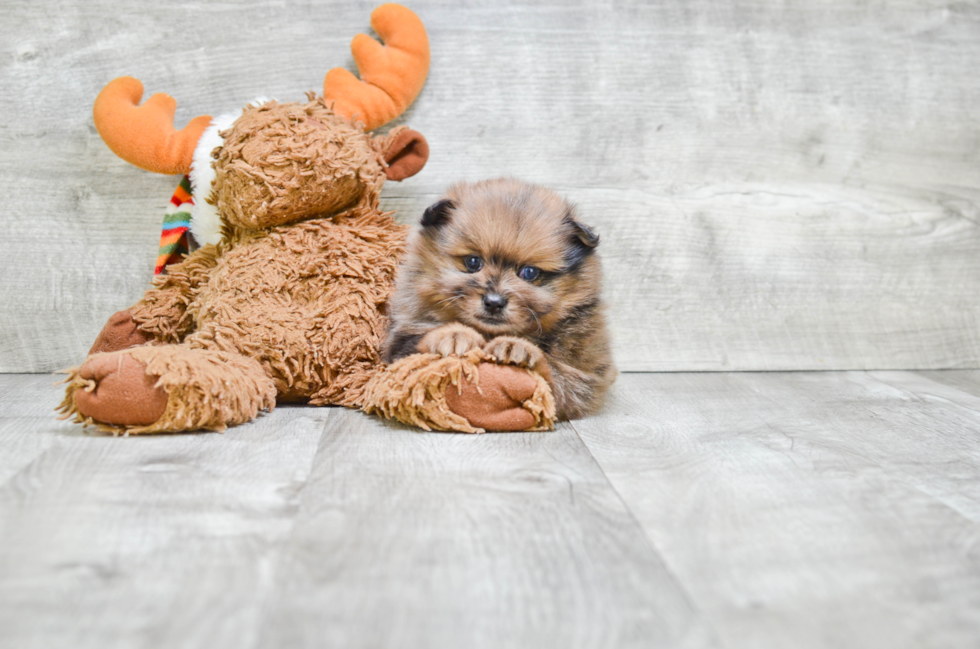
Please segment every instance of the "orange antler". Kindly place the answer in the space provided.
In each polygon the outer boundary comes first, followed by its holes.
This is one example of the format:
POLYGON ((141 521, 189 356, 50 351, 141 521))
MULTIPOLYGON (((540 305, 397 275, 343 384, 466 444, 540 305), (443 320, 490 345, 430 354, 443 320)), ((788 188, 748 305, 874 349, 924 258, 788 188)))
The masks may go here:
POLYGON ((427 34, 421 20, 410 10, 398 4, 384 4, 372 11, 371 26, 385 42, 383 46, 367 35, 359 34, 352 40, 351 50, 361 76, 360 80, 344 68, 334 68, 327 73, 324 83, 324 97, 328 103, 333 101, 335 110, 340 114, 364 122, 366 130, 372 130, 396 118, 413 102, 423 87, 428 71, 430 58, 427 34))
POLYGON ((140 107, 139 103, 143 94, 143 84, 133 77, 120 77, 107 84, 99 94, 95 102, 93 114, 96 127, 104 141, 115 154, 134 165, 150 171, 169 174, 187 173, 190 169, 195 147, 201 135, 211 122, 211 117, 206 115, 194 118, 189 124, 179 131, 174 130, 173 121, 177 103, 173 98, 163 93, 156 93, 140 107))

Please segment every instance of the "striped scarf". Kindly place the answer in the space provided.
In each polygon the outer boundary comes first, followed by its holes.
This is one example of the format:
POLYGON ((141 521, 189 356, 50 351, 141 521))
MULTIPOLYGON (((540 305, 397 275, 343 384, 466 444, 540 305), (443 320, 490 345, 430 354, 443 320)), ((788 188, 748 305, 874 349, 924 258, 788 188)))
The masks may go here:
POLYGON ((183 257, 189 253, 189 225, 194 201, 189 177, 185 175, 174 193, 164 217, 158 257, 156 263, 154 274, 159 275, 165 272, 166 266, 181 261, 183 257))

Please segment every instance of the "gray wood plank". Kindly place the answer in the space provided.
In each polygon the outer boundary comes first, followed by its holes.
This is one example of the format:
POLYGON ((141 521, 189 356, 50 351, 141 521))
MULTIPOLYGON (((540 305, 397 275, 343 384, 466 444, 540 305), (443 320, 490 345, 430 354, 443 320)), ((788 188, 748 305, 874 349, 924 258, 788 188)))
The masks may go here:
POLYGON ((975 647, 980 641, 980 562, 974 550, 980 538, 980 398, 913 372, 871 373, 646 374, 622 376, 605 413, 573 424, 595 458, 662 554, 669 570, 676 575, 727 647, 975 647))
MULTIPOLYGON (((429 27, 433 57, 428 84, 404 119, 428 136, 433 158, 420 176, 386 189, 385 204, 411 221, 454 180, 514 175, 565 191, 603 235, 616 351, 624 370, 971 368, 980 364, 980 274, 977 166, 980 161, 980 86, 974 79, 980 56, 980 13, 977 2, 834 0, 819 3, 734 1, 525 4, 515 0, 456 3, 421 0, 411 3, 429 27)), ((78 362, 110 313, 134 302, 147 285, 158 242, 161 213, 177 181, 129 168, 101 143, 91 124, 91 101, 109 78, 128 73, 178 98, 178 125, 201 113, 220 114, 261 94, 291 101, 320 86, 326 68, 352 64, 347 47, 351 35, 366 28, 372 1, 305 3, 156 3, 136 6, 109 0, 73 5, 40 0, 5 3, 0 19, 5 36, 0 45, 0 110, 11 116, 0 129, 0 178, 17 225, 0 238, 0 371, 48 371, 78 362)))
POLYGON ((53 384, 61 378, 48 375, 20 375, 0 374, 0 450, 0 487, 48 449, 57 444, 65 436, 77 432, 77 427, 67 422, 60 422, 55 419, 55 408, 60 402, 64 392, 63 388, 53 384))
POLYGON ((80 427, 55 421, 53 409, 60 397, 49 376, 0 375, 0 440, 15 453, 0 460, 0 647, 145 647, 356 646, 497 647, 713 647, 717 642, 659 558, 653 546, 569 426, 553 434, 465 436, 420 433, 347 410, 286 406, 228 433, 119 438, 83 433, 80 427))
POLYGON ((637 647, 712 646, 714 642, 659 557, 572 430, 564 425, 556 433, 469 436, 417 434, 345 411, 329 421, 301 502, 299 515, 278 565, 276 585, 264 607, 266 618, 259 644, 263 646, 413 647, 637 647))
MULTIPOLYGON (((299 493, 306 479, 328 409, 280 408, 271 415, 222 435, 211 434, 121 438, 82 434, 78 426, 55 423, 52 411, 35 417, 0 417, 4 444, 21 439, 25 449, 35 437, 46 449, 0 484, 0 647, 254 647, 263 598, 274 574, 275 551, 293 523, 299 493)), ((24 386, 35 381, 21 376, 24 386)))
POLYGON ((980 373, 969 370, 945 370, 941 371, 928 371, 918 372, 916 373, 935 382, 956 388, 974 396, 980 396, 980 373))

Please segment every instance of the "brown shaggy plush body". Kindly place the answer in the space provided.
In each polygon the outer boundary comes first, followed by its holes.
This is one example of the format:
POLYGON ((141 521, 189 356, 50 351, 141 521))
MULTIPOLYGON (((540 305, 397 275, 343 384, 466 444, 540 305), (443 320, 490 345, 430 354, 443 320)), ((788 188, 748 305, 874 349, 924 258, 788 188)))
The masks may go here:
MULTIPOLYGON (((113 418, 102 427, 138 433, 221 428, 252 419, 258 410, 272 407, 277 400, 355 406, 363 404, 365 387, 380 365, 380 348, 387 325, 385 307, 404 246, 407 229, 379 210, 380 191, 388 175, 414 146, 426 146, 419 135, 400 127, 387 136, 372 136, 338 116, 319 99, 303 104, 268 104, 248 108, 225 135, 226 144, 215 159, 216 180, 208 200, 219 207, 225 235, 219 246, 207 245, 170 268, 127 314, 136 329, 122 345, 148 340, 147 345, 114 352, 131 357, 157 379, 154 390, 170 397, 162 417, 148 425, 131 425, 129 417, 159 396, 127 388, 114 393, 98 374, 106 363, 93 362, 71 371, 63 411, 81 421, 92 419, 83 410, 109 412, 113 418)), ((413 173, 424 164, 427 148, 415 164, 413 173)))
POLYGON ((207 250, 172 268, 159 291, 151 291, 130 311, 140 328, 166 342, 180 343, 189 348, 232 352, 257 359, 273 382, 280 401, 308 400, 314 404, 360 405, 363 388, 380 359, 378 350, 388 321, 380 314, 391 290, 397 262, 404 245, 405 231, 390 216, 367 208, 360 214, 340 214, 337 219, 314 219, 290 226, 243 234, 217 249, 207 250), (207 259, 214 262, 208 273, 197 280, 183 268, 207 259), (186 336, 174 323, 189 324, 186 336), (183 308, 189 292, 194 299, 183 308))
POLYGON ((422 227, 410 237, 407 256, 399 273, 390 310, 392 325, 383 350, 387 362, 418 352, 457 357, 479 348, 502 362, 536 370, 547 379, 552 389, 559 419, 577 418, 595 412, 615 375, 600 295, 602 267, 594 252, 599 239, 576 218, 573 208, 554 192, 509 178, 452 186, 444 199, 428 209, 422 219, 422 227))
POLYGON ((226 223, 226 238, 218 248, 206 247, 171 269, 161 285, 130 310, 137 325, 163 342, 180 343, 189 348, 229 352, 256 359, 274 385, 279 400, 350 406, 360 405, 364 386, 379 361, 379 348, 388 321, 380 314, 391 290, 397 262, 404 248, 405 228, 379 210, 379 194, 385 179, 382 157, 386 139, 375 140, 337 116, 319 100, 303 104, 271 104, 246 110, 229 134, 215 163, 217 178, 212 198, 226 223), (294 173, 292 168, 300 162, 309 167, 312 183, 294 173), (252 141, 261 142, 260 150, 249 150, 252 141), (249 160, 263 160, 260 168, 249 160))

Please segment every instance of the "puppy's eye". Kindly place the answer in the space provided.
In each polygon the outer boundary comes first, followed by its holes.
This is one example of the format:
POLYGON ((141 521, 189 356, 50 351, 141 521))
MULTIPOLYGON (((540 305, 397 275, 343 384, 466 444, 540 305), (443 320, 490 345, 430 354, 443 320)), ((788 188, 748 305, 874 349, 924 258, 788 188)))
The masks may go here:
POLYGON ((463 258, 463 262, 465 267, 467 271, 472 273, 480 270, 483 266, 483 260, 476 256, 471 255, 463 258))
POLYGON ((540 269, 532 266, 523 266, 518 271, 518 276, 526 281, 530 282, 536 280, 540 275, 540 269))

